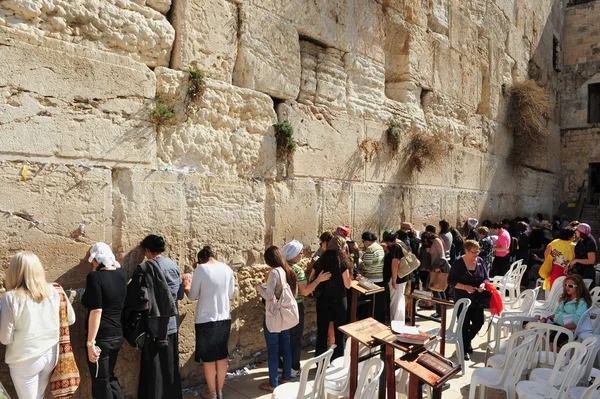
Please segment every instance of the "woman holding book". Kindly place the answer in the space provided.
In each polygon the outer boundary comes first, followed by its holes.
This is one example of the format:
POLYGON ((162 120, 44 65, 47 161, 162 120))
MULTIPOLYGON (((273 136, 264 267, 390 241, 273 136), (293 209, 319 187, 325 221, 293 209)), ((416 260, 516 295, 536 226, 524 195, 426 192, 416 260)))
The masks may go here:
POLYGON ((484 283, 489 281, 485 263, 482 258, 478 256, 480 248, 479 243, 473 240, 466 240, 464 243, 464 255, 456 261, 449 273, 448 280, 448 284, 454 287, 454 301, 464 298, 469 298, 471 301, 471 305, 467 311, 463 324, 462 329, 463 342, 465 350, 464 360, 469 360, 469 355, 473 353, 473 349, 471 344, 472 340, 480 330, 484 323, 484 309, 479 305, 481 294, 485 289, 484 283))

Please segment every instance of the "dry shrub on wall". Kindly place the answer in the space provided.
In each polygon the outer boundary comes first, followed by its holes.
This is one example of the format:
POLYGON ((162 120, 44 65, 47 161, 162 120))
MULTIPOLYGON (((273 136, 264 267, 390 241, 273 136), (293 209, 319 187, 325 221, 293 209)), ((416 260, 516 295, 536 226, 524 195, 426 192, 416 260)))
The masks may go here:
POLYGON ((527 80, 513 85, 508 91, 510 108, 510 125, 513 129, 513 136, 514 140, 513 153, 515 160, 519 163, 523 162, 534 147, 538 147, 548 135, 548 130, 545 123, 551 104, 550 98, 546 90, 538 85, 532 80, 527 80))
POLYGON ((407 155, 406 162, 406 168, 411 173, 415 171, 421 172, 427 167, 438 165, 440 161, 444 158, 447 153, 447 148, 444 146, 442 138, 440 134, 429 134, 420 131, 413 133, 406 148, 407 155))

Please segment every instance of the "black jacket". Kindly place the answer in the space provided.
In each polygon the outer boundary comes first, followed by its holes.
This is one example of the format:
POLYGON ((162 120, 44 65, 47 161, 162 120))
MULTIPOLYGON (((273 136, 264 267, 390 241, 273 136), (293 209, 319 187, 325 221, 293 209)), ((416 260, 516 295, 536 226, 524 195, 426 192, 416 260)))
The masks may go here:
POLYGON ((136 311, 143 312, 147 318, 159 318, 159 336, 154 338, 156 338, 159 346, 167 346, 167 328, 170 317, 177 315, 177 309, 164 276, 157 262, 153 260, 149 260, 137 266, 131 281, 128 287, 126 304, 136 311))

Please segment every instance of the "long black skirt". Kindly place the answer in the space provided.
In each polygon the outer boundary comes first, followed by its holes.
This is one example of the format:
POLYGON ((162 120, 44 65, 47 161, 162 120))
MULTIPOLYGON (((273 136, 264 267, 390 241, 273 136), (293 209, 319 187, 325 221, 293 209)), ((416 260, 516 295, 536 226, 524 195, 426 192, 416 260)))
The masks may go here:
POLYGON ((168 347, 158 347, 153 339, 146 339, 143 349, 141 360, 138 394, 139 399, 183 399, 182 392, 179 366, 178 345, 178 333, 167 335, 168 347))

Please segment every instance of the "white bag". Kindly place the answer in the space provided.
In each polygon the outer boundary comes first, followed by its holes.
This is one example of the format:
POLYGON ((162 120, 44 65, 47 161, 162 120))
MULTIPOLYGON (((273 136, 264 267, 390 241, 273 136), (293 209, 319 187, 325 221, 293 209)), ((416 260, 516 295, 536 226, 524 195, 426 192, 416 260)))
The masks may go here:
POLYGON ((421 263, 417 257, 413 253, 408 251, 402 247, 403 257, 400 261, 398 265, 398 269, 397 274, 399 278, 403 278, 419 267, 421 263))
POLYGON ((266 325, 269 332, 276 333, 287 330, 295 326, 299 323, 299 314, 297 302, 289 284, 287 282, 286 276, 282 269, 278 267, 272 270, 279 273, 282 286, 282 292, 278 301, 274 294, 271 300, 266 302, 266 325))

